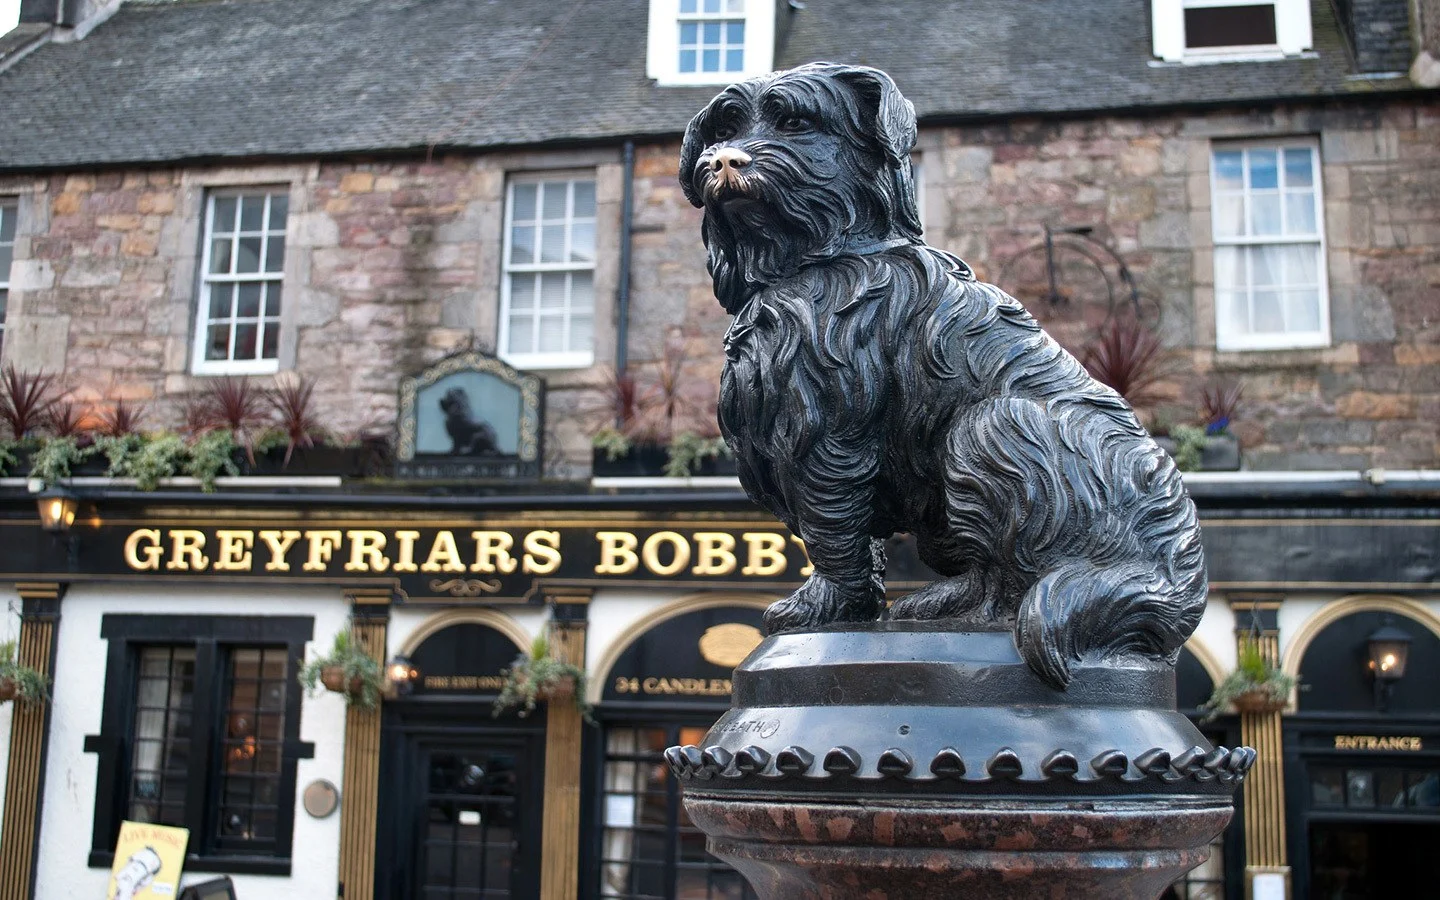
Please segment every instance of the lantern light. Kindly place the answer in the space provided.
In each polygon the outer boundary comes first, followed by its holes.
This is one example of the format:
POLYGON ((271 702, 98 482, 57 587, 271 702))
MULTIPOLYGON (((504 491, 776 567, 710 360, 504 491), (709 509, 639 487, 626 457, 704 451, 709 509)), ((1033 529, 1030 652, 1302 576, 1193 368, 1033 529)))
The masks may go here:
POLYGON ((61 488, 52 488, 40 493, 37 498, 37 505, 42 527, 48 532, 55 534, 63 534, 69 531, 74 522, 78 508, 78 501, 74 495, 61 488))

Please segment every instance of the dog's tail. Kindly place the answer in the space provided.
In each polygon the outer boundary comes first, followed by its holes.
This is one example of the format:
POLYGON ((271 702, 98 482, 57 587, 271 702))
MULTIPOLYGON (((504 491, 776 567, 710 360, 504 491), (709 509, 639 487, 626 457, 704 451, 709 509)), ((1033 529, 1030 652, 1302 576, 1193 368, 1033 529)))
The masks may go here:
POLYGON ((1202 573, 1198 584, 1172 585, 1151 565, 1136 561, 1119 562, 1109 566, 1086 559, 1069 559, 1044 574, 1029 588, 1019 607, 1015 627, 1016 648, 1032 670, 1049 685, 1062 691, 1071 680, 1071 664, 1088 658, 1132 655, 1173 660, 1189 635, 1196 629, 1204 604, 1192 602, 1195 591, 1203 599, 1206 589, 1202 573))

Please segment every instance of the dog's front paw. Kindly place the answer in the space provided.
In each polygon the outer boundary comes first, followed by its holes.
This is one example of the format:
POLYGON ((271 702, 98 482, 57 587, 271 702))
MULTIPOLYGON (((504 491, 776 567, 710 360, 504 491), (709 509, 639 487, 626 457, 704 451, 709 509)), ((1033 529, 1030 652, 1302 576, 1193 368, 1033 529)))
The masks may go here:
POLYGON ((809 629, 838 622, 859 622, 875 620, 879 614, 880 604, 879 597, 868 580, 856 590, 850 591, 819 575, 812 575, 803 585, 788 597, 771 605, 763 615, 768 634, 809 629))

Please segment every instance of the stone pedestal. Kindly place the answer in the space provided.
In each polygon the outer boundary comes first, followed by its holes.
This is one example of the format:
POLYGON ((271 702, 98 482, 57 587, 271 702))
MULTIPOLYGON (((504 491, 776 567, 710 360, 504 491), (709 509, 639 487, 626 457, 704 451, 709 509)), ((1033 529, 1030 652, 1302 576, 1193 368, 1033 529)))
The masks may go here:
POLYGON ((691 819, 709 836, 710 851, 740 869, 765 900, 879 900, 922 897, 1152 899, 1208 855, 1208 844, 1232 816, 1231 795, 1255 758, 1250 749, 1213 748, 1175 708, 1173 667, 1141 663, 1080 665, 1066 692, 1043 685, 1020 660, 1008 631, 953 633, 931 623, 896 622, 769 637, 735 672, 733 708, 709 731, 702 746, 667 750, 691 819))

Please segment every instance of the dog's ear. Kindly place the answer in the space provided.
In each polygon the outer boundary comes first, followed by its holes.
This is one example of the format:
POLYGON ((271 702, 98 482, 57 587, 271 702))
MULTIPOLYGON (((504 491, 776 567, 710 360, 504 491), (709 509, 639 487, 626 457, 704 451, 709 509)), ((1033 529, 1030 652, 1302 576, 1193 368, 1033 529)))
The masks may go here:
POLYGON ((890 164, 897 167, 908 160, 918 138, 918 133, 914 108, 910 101, 904 98, 890 76, 880 70, 861 66, 847 66, 835 72, 834 77, 847 84, 865 103, 867 114, 873 116, 875 133, 890 164))
POLYGON ((679 169, 679 180, 685 197, 695 208, 703 207, 703 201, 693 179, 695 166, 705 148, 701 134, 703 121, 709 111, 708 107, 696 114, 688 124, 683 141, 679 169))

